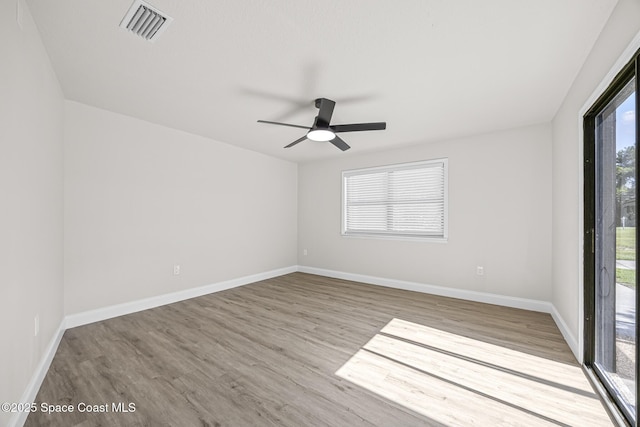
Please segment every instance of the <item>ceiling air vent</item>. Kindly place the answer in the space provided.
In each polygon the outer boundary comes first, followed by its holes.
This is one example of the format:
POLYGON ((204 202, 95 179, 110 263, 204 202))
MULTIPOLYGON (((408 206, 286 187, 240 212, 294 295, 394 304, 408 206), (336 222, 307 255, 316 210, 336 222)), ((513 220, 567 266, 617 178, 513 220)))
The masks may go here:
POLYGON ((121 22, 120 27, 130 31, 140 36, 149 41, 154 42, 162 33, 171 22, 173 18, 167 16, 157 9, 149 4, 141 0, 134 0, 134 1, 127 13, 121 22))

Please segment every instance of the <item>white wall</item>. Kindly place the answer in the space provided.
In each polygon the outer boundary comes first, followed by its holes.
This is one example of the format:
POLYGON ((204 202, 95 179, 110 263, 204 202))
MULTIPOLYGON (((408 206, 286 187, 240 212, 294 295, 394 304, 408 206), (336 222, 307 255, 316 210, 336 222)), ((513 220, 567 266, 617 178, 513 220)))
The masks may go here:
POLYGON ((460 139, 362 155, 346 155, 335 160, 307 164, 299 166, 299 264, 305 266, 482 292, 547 301, 551 300, 551 125, 546 124, 460 139), (356 168, 430 159, 443 157, 449 158, 449 243, 437 243, 341 237, 340 232, 341 210, 341 171, 356 168), (485 276, 476 276, 477 265, 484 266, 485 276), (308 249, 307 257, 301 252, 308 249))
MULTIPOLYGON (((63 110, 61 90, 27 6, 21 3, 22 30, 16 20, 16 1, 2 1, 0 5, 0 191, 2 198, 0 205, 0 311, 0 402, 16 402, 20 400, 34 371, 62 320, 63 310, 63 110), (37 314, 40 319, 40 334, 34 337, 34 319, 37 314)), ((11 414, 0 412, 0 425, 7 425, 11 414)))
POLYGON ((630 42, 640 29, 640 2, 636 0, 620 0, 579 73, 553 121, 553 264, 552 268, 553 284, 553 303, 572 333, 579 339, 582 333, 580 324, 582 275, 582 239, 581 235, 582 201, 582 187, 581 110, 630 42))
POLYGON ((297 241, 297 165, 201 137, 66 100, 65 108, 65 313, 71 314, 168 293, 295 265, 297 241), (173 264, 181 264, 181 275, 173 276, 173 264))

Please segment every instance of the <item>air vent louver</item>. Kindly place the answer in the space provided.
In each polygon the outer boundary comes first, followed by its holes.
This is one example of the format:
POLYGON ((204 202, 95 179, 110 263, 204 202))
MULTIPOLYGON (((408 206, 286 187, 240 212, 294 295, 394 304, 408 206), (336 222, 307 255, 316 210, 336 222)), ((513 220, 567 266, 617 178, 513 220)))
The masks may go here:
POLYGON ((151 42, 155 41, 170 23, 173 19, 147 3, 141 0, 135 0, 120 24, 120 27, 132 32, 151 42))

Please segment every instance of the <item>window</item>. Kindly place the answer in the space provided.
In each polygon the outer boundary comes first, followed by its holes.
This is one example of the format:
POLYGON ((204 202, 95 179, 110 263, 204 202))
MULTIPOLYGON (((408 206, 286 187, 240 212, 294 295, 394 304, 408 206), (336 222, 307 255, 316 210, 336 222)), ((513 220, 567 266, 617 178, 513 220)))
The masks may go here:
POLYGON ((638 426, 637 407, 640 394, 638 349, 639 333, 636 310, 640 305, 636 268, 639 245, 636 206, 638 188, 636 184, 639 159, 636 155, 637 147, 637 127, 640 122, 640 113, 637 107, 640 97, 636 82, 640 73, 640 51, 638 51, 586 114, 584 120, 584 308, 585 348, 584 359, 588 374, 606 396, 603 400, 614 414, 621 414, 629 425, 638 426))
POLYGON ((446 240, 447 236, 447 158, 426 161, 347 171, 343 172, 343 203, 342 234, 348 236, 401 237, 410 238, 424 238, 446 240))

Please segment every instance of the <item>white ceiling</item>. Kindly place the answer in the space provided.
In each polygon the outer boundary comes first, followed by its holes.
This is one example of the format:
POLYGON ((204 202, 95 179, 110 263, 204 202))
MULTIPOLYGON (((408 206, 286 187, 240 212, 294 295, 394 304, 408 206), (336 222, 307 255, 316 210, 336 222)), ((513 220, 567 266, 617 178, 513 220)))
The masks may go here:
POLYGON ((549 121, 553 117, 612 10, 617 0, 448 0, 317 0, 150 0, 151 4, 175 19, 156 43, 150 43, 118 27, 133 0, 27 0, 63 89, 66 98, 293 161, 306 161, 438 140, 549 121), (342 135, 353 148, 344 153, 329 144, 307 141, 287 150, 282 147, 303 135, 305 130, 255 123, 258 118, 310 126, 317 112, 312 101, 319 96, 337 101, 332 124, 386 120, 387 130, 342 135))

